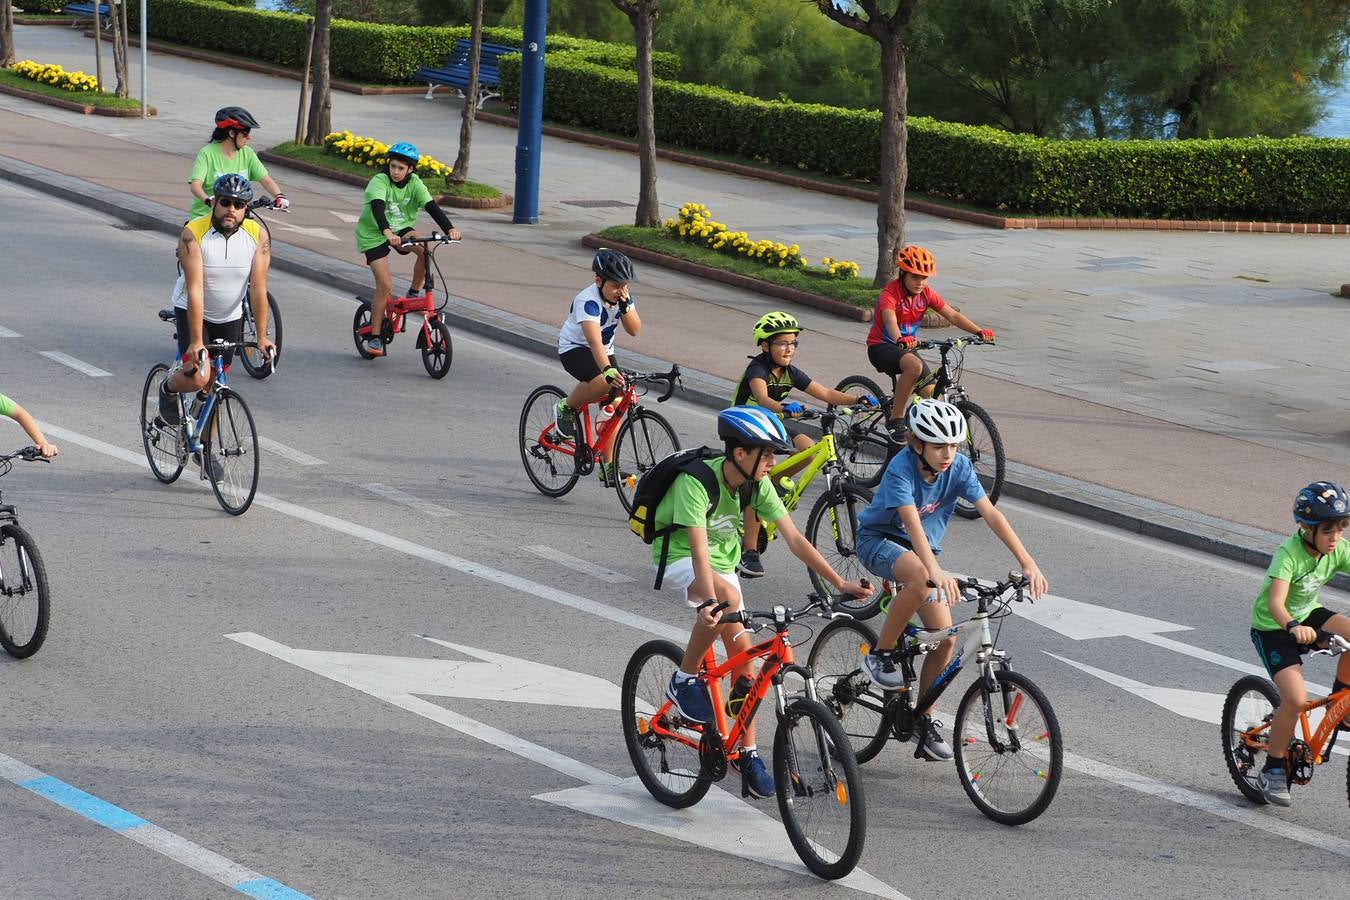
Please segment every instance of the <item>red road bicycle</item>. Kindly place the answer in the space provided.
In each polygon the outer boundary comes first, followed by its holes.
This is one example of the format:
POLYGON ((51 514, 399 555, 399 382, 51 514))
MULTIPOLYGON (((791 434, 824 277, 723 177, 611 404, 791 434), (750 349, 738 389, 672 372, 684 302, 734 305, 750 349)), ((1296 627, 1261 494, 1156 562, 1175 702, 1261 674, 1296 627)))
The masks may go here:
MULTIPOLYGON (((428 374, 435 379, 443 378, 449 371, 452 360, 451 334, 441 314, 448 300, 448 295, 443 296, 439 305, 435 303, 433 269, 444 285, 445 279, 434 258, 435 250, 446 243, 460 243, 449 239, 434 231, 428 238, 403 238, 401 245, 427 244, 427 264, 425 276, 425 293, 421 296, 391 296, 386 304, 380 337, 387 348, 394 335, 405 331, 407 315, 419 315, 423 317, 422 327, 418 331, 415 347, 421 351, 424 366, 428 374)), ((372 333, 371 314, 371 297, 359 294, 356 298, 360 304, 353 319, 353 336, 357 351, 365 360, 374 358, 365 345, 372 333)))

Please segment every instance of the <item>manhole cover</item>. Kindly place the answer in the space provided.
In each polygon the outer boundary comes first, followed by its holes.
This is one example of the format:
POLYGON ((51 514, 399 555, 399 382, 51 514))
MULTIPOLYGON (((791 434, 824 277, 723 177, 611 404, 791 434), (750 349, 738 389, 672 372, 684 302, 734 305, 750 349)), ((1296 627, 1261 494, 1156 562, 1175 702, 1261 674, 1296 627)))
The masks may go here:
POLYGON ((635 204, 612 200, 566 200, 561 202, 566 205, 571 205, 584 208, 616 208, 633 207, 635 204))

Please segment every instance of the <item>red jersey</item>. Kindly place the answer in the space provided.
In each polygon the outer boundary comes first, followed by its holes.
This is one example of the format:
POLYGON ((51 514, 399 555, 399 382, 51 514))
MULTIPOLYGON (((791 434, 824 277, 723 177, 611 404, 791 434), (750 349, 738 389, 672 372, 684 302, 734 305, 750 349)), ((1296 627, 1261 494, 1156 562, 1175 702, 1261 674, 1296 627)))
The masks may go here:
POLYGON ((879 295, 867 341, 868 346, 885 343, 896 343, 884 330, 882 322, 882 310, 889 309, 895 312, 901 335, 915 335, 922 321, 924 314, 928 309, 941 310, 946 306, 945 302, 930 286, 925 285, 917 295, 906 295, 901 282, 898 278, 887 284, 879 295))

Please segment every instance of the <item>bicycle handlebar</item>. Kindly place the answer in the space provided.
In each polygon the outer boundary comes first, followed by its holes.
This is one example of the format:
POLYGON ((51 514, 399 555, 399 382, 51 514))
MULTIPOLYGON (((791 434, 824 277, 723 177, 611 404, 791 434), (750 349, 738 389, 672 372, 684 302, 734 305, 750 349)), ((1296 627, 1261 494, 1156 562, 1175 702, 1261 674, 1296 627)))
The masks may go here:
POLYGON ((987 340, 974 336, 962 338, 930 339, 916 341, 915 349, 932 349, 936 348, 947 349, 957 348, 974 345, 995 345, 997 341, 987 340))
MULTIPOLYGON (((1029 579, 1025 574, 1009 573, 1008 580, 988 585, 984 584, 976 578, 956 579, 962 595, 959 602, 974 602, 982 600, 1001 599, 1008 590, 1016 590, 1011 599, 1020 602, 1027 600, 1026 589, 1029 585, 1029 579)), ((927 587, 936 589, 937 585, 932 580, 926 580, 927 587)))
POLYGON ((37 461, 51 463, 50 459, 42 456, 38 448, 34 445, 30 445, 8 454, 0 455, 0 463, 8 462, 14 459, 21 459, 25 461, 37 461))
POLYGON ((1319 629, 1316 644, 1326 644, 1326 648, 1320 647, 1309 652, 1310 654, 1323 655, 1334 657, 1350 651, 1350 642, 1335 633, 1319 629))
POLYGON ((681 374, 679 364, 674 364, 669 372, 644 373, 622 368, 619 369, 626 383, 632 384, 641 383, 667 383, 666 391, 656 398, 658 403, 667 401, 672 395, 681 374))
POLYGON ((739 623, 756 632, 769 625, 755 625, 755 620, 763 620, 776 626, 784 628, 797 620, 808 616, 831 619, 838 618, 850 618, 848 613, 834 611, 834 605, 839 602, 853 599, 850 595, 840 594, 827 598, 816 592, 808 593, 808 601, 804 606, 794 609, 783 606, 777 606, 771 611, 754 611, 743 609, 735 613, 724 615, 719 621, 718 625, 739 623))

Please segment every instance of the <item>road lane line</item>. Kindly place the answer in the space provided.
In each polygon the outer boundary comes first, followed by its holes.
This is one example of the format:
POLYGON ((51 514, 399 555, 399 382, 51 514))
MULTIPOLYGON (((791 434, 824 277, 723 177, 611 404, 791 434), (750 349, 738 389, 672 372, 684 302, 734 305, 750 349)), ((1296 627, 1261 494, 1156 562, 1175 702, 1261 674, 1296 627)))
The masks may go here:
POLYGON ((111 377, 111 373, 62 352, 48 350, 50 351, 40 351, 38 355, 45 357, 53 361, 67 366, 92 377, 111 377))
POLYGON ((18 338, 23 336, 19 333, 11 330, 0 325, 0 338, 18 338))
POLYGON ((0 752, 0 776, 20 787, 115 833, 134 841, 245 895, 278 900, 308 900, 308 896, 167 830, 163 829, 124 809, 90 794, 0 752))
POLYGON ((636 579, 570 555, 545 545, 530 545, 522 548, 540 557, 557 563, 610 584, 632 583, 636 579))
POLYGON ((380 483, 360 484, 363 489, 394 502, 408 507, 433 517, 460 517, 459 513, 418 497, 380 483))
POLYGON ((282 457, 303 466, 325 465, 325 461, 266 437, 259 435, 257 439, 260 448, 282 457))

